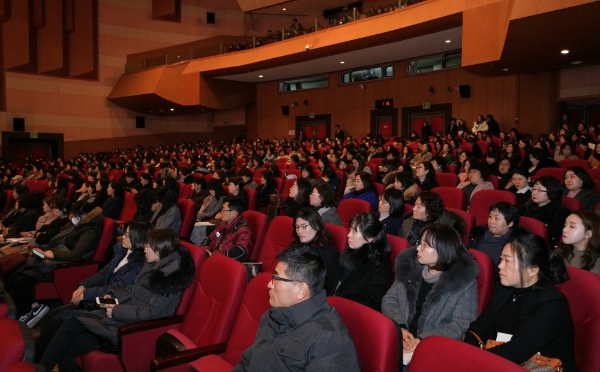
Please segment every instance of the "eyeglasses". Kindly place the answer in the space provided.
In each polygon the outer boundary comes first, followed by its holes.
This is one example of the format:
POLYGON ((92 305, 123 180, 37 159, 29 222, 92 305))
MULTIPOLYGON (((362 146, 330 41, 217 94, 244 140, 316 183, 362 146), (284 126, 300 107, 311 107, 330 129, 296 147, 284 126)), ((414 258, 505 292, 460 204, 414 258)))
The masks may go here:
POLYGON ((301 225, 295 225, 295 229, 298 230, 304 231, 305 230, 311 225, 308 224, 305 224, 301 225))
POLYGON ((548 190, 544 190, 533 188, 531 189, 532 193, 546 193, 547 191, 548 190))
POLYGON ((430 246, 427 242, 421 241, 419 241, 417 245, 417 247, 421 246, 423 250, 424 249, 429 249, 427 248, 435 249, 435 247, 430 246))
POLYGON ((222 209, 221 208, 221 213, 230 212, 234 210, 226 209, 228 210, 222 209))
POLYGON ((291 282, 295 282, 295 280, 287 278, 283 278, 278 276, 274 274, 272 274, 272 280, 275 281, 279 281, 291 283, 291 282))

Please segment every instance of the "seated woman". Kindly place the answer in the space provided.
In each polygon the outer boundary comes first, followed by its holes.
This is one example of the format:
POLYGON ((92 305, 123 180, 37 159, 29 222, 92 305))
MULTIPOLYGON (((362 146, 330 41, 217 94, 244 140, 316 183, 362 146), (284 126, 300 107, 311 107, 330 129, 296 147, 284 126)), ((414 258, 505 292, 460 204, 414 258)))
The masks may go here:
MULTIPOLYGON (((93 208, 97 207, 101 208, 108 197, 107 189, 110 183, 107 179, 101 178, 96 183, 95 188, 96 192, 91 195, 87 198, 87 202, 91 204, 93 208)), ((88 189, 88 194, 90 191, 88 189)))
POLYGON ((301 177, 306 180, 310 182, 310 183, 313 187, 318 184, 317 183, 312 166, 308 165, 309 164, 305 164, 300 167, 301 177))
POLYGON ((461 183, 464 182, 468 182, 469 180, 469 173, 470 165, 478 162, 477 158, 470 156, 472 157, 467 157, 467 155, 462 155, 464 154, 468 152, 469 151, 464 151, 461 155, 460 157, 461 161, 458 165, 462 167, 462 172, 458 174, 459 180, 461 183))
POLYGON ((13 216, 14 222, 2 229, 2 237, 0 237, 0 241, 4 242, 6 239, 17 238, 21 238, 23 233, 28 233, 36 230, 36 222, 39 217, 38 210, 43 205, 44 194, 39 191, 31 191, 21 196, 17 201, 15 214, 13 216))
POLYGON ((567 169, 564 175, 565 185, 566 188, 563 192, 563 196, 574 198, 580 201, 583 210, 593 211, 598 203, 600 203, 600 194, 599 194, 593 190, 595 183, 586 170, 578 166, 572 166, 567 169))
POLYGON ((556 166, 556 163, 553 163, 551 159, 548 158, 548 152, 540 148, 533 148, 529 153, 529 159, 531 166, 528 170, 531 176, 534 176, 536 172, 540 169, 548 167, 556 166))
POLYGON ((560 147, 560 154, 559 152, 555 152, 554 156, 554 160, 558 162, 558 161, 572 159, 580 159, 577 155, 573 153, 574 147, 572 143, 570 142, 564 142, 560 147))
POLYGON ((3 217, 1 221, 1 226, 9 226, 15 223, 17 219, 18 215, 18 202, 19 198, 27 193, 29 193, 29 189, 24 185, 20 185, 13 188, 12 193, 13 197, 13 201, 11 205, 6 213, 3 217))
MULTIPOLYGON (((417 197, 412 213, 405 216, 402 226, 397 235, 402 238, 407 239, 412 246, 418 243, 421 229, 426 226, 437 222, 442 223, 454 228, 461 236, 466 228, 466 224, 463 218, 451 211, 445 210, 443 201, 437 193, 433 192, 425 192, 417 197)), ((388 232, 392 234, 395 232, 388 232)))
POLYGON ((435 169, 430 161, 425 161, 417 164, 415 171, 416 179, 416 185, 424 191, 431 191, 432 188, 440 186, 438 182, 437 182, 435 169))
POLYGON ((326 267, 326 272, 324 288, 328 296, 333 294, 336 288, 340 270, 339 255, 334 245, 333 238, 325 226, 318 213, 313 208, 303 208, 298 211, 295 220, 295 226, 293 240, 289 247, 305 247, 323 259, 326 267))
POLYGON ((353 217, 349 222, 350 230, 348 237, 348 246, 340 255, 341 272, 336 280, 337 285, 334 296, 343 297, 362 304, 381 312, 381 300, 389 288, 392 282, 392 272, 389 257, 391 253, 389 243, 382 225, 378 219, 371 213, 363 213, 353 217))
POLYGON ((343 200, 350 199, 358 199, 368 201, 372 206, 375 211, 378 207, 377 196, 371 174, 363 172, 357 174, 355 178, 355 191, 348 194, 344 195, 343 200))
POLYGON ((158 189, 155 194, 156 200, 152 208, 154 213, 150 220, 155 229, 168 229, 173 231, 178 234, 182 223, 181 213, 177 204, 177 196, 169 187, 163 186, 158 189))
POLYGON ((423 228, 418 245, 402 251, 396 259, 396 280, 382 300, 382 312, 398 324, 402 332, 402 347, 404 352, 412 352, 424 337, 436 335, 459 340, 472 321, 476 319, 478 310, 478 295, 476 277, 480 274, 476 260, 464 246, 459 235, 449 226, 437 223, 423 228))
POLYGON ((119 218, 124 204, 125 190, 122 184, 118 181, 111 181, 107 188, 107 197, 102 206, 103 215, 108 218, 115 219, 115 220, 119 218))
POLYGON ((379 200, 378 210, 374 214, 380 221, 384 227, 386 232, 395 235, 402 225, 403 221, 403 214, 404 208, 403 193, 400 191, 393 188, 385 190, 385 191, 379 200))
POLYGON ((322 173, 320 180, 316 183, 324 183, 322 182, 328 183, 336 192, 340 185, 340 179, 333 168, 330 166, 329 159, 325 156, 319 157, 318 164, 319 168, 322 173))
POLYGON ((530 180, 529 173, 526 169, 519 167, 514 170, 512 178, 512 186, 507 190, 517 195, 517 206, 520 210, 524 204, 528 202, 531 198, 531 189, 529 185, 530 180))
POLYGON ((594 150, 589 157, 588 160, 590 164, 591 168, 598 168, 600 165, 600 144, 596 144, 596 146, 594 150))
MULTIPOLYGON (((249 209, 248 208, 248 201, 249 203, 248 194, 244 190, 244 182, 242 178, 237 176, 232 176, 228 181, 226 185, 229 192, 229 196, 233 197, 237 197, 243 200, 245 206, 245 210, 249 209)), ((257 192, 262 187, 258 187, 257 192)), ((218 219, 220 217, 215 217, 218 219)), ((262 181, 262 175, 261 178, 262 181)), ((267 172, 269 171, 264 171, 267 172)))
POLYGON ((340 218, 337 212, 338 201, 335 193, 331 187, 327 184, 319 184, 313 188, 309 198, 310 205, 315 208, 315 209, 321 217, 323 223, 331 223, 339 226, 343 226, 340 218))
POLYGON ((595 273, 600 275, 600 217, 593 212, 582 210, 577 210, 567 217, 562 233, 562 239, 555 251, 556 254, 564 260, 566 265, 575 267, 595 273))
MULTIPOLYGON (((273 194, 276 189, 276 185, 274 179, 274 175, 272 171, 268 170, 262 172, 261 177, 261 185, 258 186, 257 191, 257 200, 258 206, 265 206, 269 204, 270 195, 273 194)), ((246 202, 246 207, 248 204, 246 202)))
POLYGON ((300 178, 295 180, 289 192, 289 196, 285 199, 286 207, 286 215, 294 218, 299 210, 306 207, 310 207, 310 197, 312 189, 310 182, 304 179, 300 178))
POLYGON ((521 156, 519 151, 518 146, 515 142, 509 142, 506 144, 505 151, 503 157, 508 157, 513 165, 514 166, 518 166, 521 161, 521 156))
POLYGON ((499 190, 508 190, 513 186, 512 181, 512 176, 515 168, 509 158, 502 158, 498 164, 498 168, 496 174, 499 180, 499 190))
POLYGON ((485 310, 470 326, 464 337, 465 342, 483 348, 488 339, 496 340, 499 332, 512 336, 508 342, 492 348, 487 351, 518 364, 523 363, 539 352, 542 356, 561 359, 564 371, 577 371, 574 358, 574 330, 568 300, 553 286, 569 280, 563 260, 549 250, 544 239, 526 230, 522 230, 513 235, 503 248, 500 265, 500 284, 497 284, 492 297, 485 310))
POLYGON ((462 182, 456 188, 462 189, 466 196, 467 209, 469 206, 472 198, 478 191, 485 190, 494 190, 494 187, 492 183, 486 180, 489 176, 489 169, 481 163, 477 162, 471 162, 468 175, 468 181, 462 182))
POLYGON ((78 202, 72 205, 70 213, 72 225, 65 228, 52 239, 47 245, 40 248, 33 249, 43 255, 43 259, 33 254, 27 259, 24 265, 20 267, 12 274, 8 278, 5 283, 15 302, 18 316, 22 316, 19 320, 28 323, 42 312, 42 316, 48 311, 48 307, 37 303, 33 294, 33 286, 38 282, 53 281, 53 269, 55 264, 72 262, 92 257, 96 248, 102 232, 103 218, 100 208, 92 208, 87 202, 78 202))
MULTIPOLYGON (((44 201, 44 211, 49 207, 52 218, 46 219, 45 223, 38 227, 36 231, 32 235, 33 239, 29 242, 28 246, 43 246, 49 243, 55 235, 56 236, 69 222, 69 212, 71 209, 72 205, 70 201, 64 198, 47 197, 44 201)), ((38 220, 39 225, 40 220, 38 220)))
POLYGON ((402 191, 405 204, 415 205, 414 204, 418 195, 418 186, 416 186, 416 180, 413 175, 411 171, 398 171, 395 176, 393 186, 394 189, 402 191))
POLYGON ((129 224, 121 242, 113 245, 114 255, 112 260, 97 273, 79 283, 77 289, 73 292, 71 303, 57 308, 49 312, 45 318, 49 320, 43 327, 36 344, 36 361, 39 362, 50 341, 63 322, 60 312, 65 310, 84 309, 90 304, 93 309, 96 297, 102 297, 114 288, 123 288, 133 285, 136 277, 145 263, 144 247, 146 243, 148 232, 152 230, 152 226, 148 222, 134 221, 129 224))
POLYGON ((564 207, 561 201, 562 195, 562 185, 554 176, 542 176, 535 181, 531 189, 532 195, 532 200, 524 204, 520 211, 521 216, 531 217, 539 220, 547 226, 550 242, 550 247, 552 251, 557 245, 562 233, 562 229, 566 219, 571 212, 564 207))
POLYGON ((194 263, 187 248, 179 244, 179 236, 170 230, 155 230, 148 233, 148 242, 145 249, 146 263, 136 278, 133 286, 111 289, 104 296, 119 299, 119 305, 103 305, 102 309, 89 312, 76 310, 62 313, 65 319, 52 338, 39 362, 48 370, 52 370, 57 363, 62 372, 78 371, 76 357, 99 349, 99 344, 107 342, 113 345, 118 345, 118 328, 124 324, 170 316, 174 314, 182 293, 193 281, 195 273, 194 263))
POLYGON ((209 191, 209 195, 205 198, 201 206, 197 215, 197 221, 201 221, 205 219, 211 219, 221 210, 223 202, 226 196, 220 181, 215 179, 211 179, 207 184, 207 190, 209 191))
POLYGON ((51 195, 62 198, 66 198, 68 193, 68 183, 66 178, 62 178, 55 179, 55 182, 56 188, 53 190, 51 195))

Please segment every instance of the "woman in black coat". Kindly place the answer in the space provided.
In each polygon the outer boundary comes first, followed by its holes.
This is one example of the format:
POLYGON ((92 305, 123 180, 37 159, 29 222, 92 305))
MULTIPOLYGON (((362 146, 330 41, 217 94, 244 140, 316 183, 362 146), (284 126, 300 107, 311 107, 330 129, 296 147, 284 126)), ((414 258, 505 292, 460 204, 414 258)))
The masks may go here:
POLYGON ((107 193, 108 197, 102 205, 103 216, 108 218, 115 219, 115 220, 119 218, 124 204, 124 193, 125 191, 123 185, 118 181, 112 181, 107 188, 107 193))
POLYGON ((349 223, 350 229, 348 236, 348 246, 340 255, 341 272, 337 281, 339 282, 334 295, 352 300, 381 312, 381 303, 383 297, 392 284, 392 271, 389 259, 391 251, 381 222, 371 213, 362 213, 352 218, 349 223))
POLYGON ((403 196, 403 192, 390 187, 389 189, 385 190, 384 194, 379 198, 378 211, 374 212, 375 216, 380 220, 385 229, 385 232, 395 236, 402 226, 403 220, 404 203, 403 196))
POLYGON ((257 191, 258 195, 257 196, 257 200, 258 206, 264 206, 269 204, 269 196, 273 193, 276 188, 276 185, 274 181, 274 176, 272 171, 267 170, 262 172, 261 177, 261 185, 258 186, 257 191))
POLYGON ((44 197, 44 193, 32 191, 25 194, 20 197, 17 202, 18 204, 18 208, 14 217, 14 223, 3 229, 3 241, 10 238, 21 238, 21 233, 24 232, 36 231, 36 222, 40 215, 40 210, 44 197))
POLYGON ((286 215, 295 218, 298 211, 302 208, 311 206, 309 200, 312 189, 312 187, 309 181, 301 178, 296 180, 290 189, 289 194, 285 201, 286 205, 286 215))
POLYGON ((50 342, 39 362, 48 370, 52 370, 57 363, 61 372, 78 372, 76 357, 99 349, 99 345, 118 345, 118 328, 122 325, 134 322, 154 319, 173 315, 183 292, 193 281, 195 274, 195 266, 188 249, 180 245, 178 235, 171 230, 153 230, 148 235, 148 242, 145 249, 146 263, 138 275, 133 286, 112 289, 104 295, 119 300, 119 305, 103 305, 102 309, 89 312, 76 310, 62 313, 64 321, 50 342))

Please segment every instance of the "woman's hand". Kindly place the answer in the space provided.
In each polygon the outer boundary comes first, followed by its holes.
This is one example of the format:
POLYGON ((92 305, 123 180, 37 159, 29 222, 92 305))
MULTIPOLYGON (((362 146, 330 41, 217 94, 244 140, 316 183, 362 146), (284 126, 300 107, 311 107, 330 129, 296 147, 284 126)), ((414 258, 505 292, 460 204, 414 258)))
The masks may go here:
POLYGON ((111 304, 107 304, 109 305, 105 305, 107 317, 110 318, 112 318, 112 312, 113 308, 117 305, 111 304))
POLYGON ((83 299, 83 296, 85 288, 81 286, 80 286, 73 292, 72 296, 71 303, 77 306, 83 299))
POLYGON ((414 337, 408 330, 402 328, 402 335, 403 345, 402 343, 403 348, 403 352, 413 352, 417 345, 420 340, 419 339, 414 337))
POLYGON ((28 232, 22 232, 19 234, 23 237, 31 237, 33 236, 32 233, 28 232))

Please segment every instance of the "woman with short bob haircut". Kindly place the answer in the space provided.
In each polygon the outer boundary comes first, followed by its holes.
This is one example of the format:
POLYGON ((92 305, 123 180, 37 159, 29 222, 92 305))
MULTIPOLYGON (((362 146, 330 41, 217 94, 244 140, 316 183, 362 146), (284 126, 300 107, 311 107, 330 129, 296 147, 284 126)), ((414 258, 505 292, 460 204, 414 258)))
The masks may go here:
POLYGON ((465 342, 483 348, 488 339, 495 340, 499 332, 511 335, 510 341, 487 350, 487 351, 521 365, 539 352, 542 356, 561 359, 564 372, 577 371, 574 355, 574 329, 568 299, 554 287, 568 280, 568 275, 563 260, 554 253, 549 251, 545 239, 524 229, 513 234, 503 249, 500 264, 500 284, 496 285, 493 296, 484 311, 470 326, 464 337, 465 342))
POLYGON ((575 267, 595 273, 600 275, 600 217, 593 212, 582 210, 577 210, 567 217, 562 233, 562 239, 555 251, 559 257, 563 258, 566 265, 575 267))
POLYGON ((340 282, 335 291, 335 296, 343 297, 362 304, 381 312, 381 300, 392 283, 392 272, 389 258, 391 251, 385 232, 381 223, 372 213, 363 213, 355 216, 349 222, 350 230, 348 237, 348 246, 340 255, 341 272, 336 282, 340 282))
POLYGON ((378 209, 375 214, 383 225, 387 233, 396 234, 402 225, 403 219, 404 206, 403 193, 399 190, 392 188, 386 190, 379 199, 378 209))
POLYGON ((289 196, 285 199, 286 205, 286 215, 294 218, 300 209, 306 207, 310 207, 310 203, 309 199, 313 188, 308 180, 300 178, 295 180, 289 191, 289 196))
POLYGON ((583 210, 594 211, 595 207, 600 201, 600 194, 599 194, 593 190, 595 183, 587 171, 583 168, 579 166, 573 166, 566 169, 564 176, 566 190, 563 191, 563 196, 574 198, 580 201, 583 210))
POLYGON ((412 352, 421 340, 425 337, 436 335, 458 340, 477 316, 478 308, 478 294, 476 278, 479 272, 476 260, 464 246, 458 233, 452 228, 444 224, 436 223, 424 228, 420 235, 420 240, 417 246, 402 251, 396 259, 396 280, 383 299, 382 304, 383 314, 394 320, 402 329, 402 345, 404 352, 412 352))
POLYGON ((364 172, 360 172, 356 174, 355 181, 355 190, 352 192, 344 195, 343 200, 350 199, 355 199, 364 200, 370 203, 374 210, 376 210, 378 205, 377 196, 373 182, 371 174, 364 172))
POLYGON ((327 184, 320 184, 312 188, 313 190, 309 198, 310 205, 316 209, 324 223, 331 223, 339 226, 343 226, 340 218, 337 212, 338 201, 334 190, 327 184))

